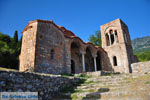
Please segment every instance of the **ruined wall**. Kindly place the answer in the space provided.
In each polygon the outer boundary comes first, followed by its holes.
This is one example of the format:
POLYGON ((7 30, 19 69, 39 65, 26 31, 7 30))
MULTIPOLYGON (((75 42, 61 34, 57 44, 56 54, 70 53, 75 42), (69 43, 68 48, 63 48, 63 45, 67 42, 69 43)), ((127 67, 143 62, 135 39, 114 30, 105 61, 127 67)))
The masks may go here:
POLYGON ((71 83, 79 82, 80 80, 79 78, 69 77, 63 77, 59 75, 42 74, 36 73, 30 73, 18 72, 4 71, 0 71, 0 92, 38 92, 38 100, 51 100, 52 98, 52 96, 56 95, 62 88, 71 86, 73 84, 71 83))
POLYGON ((37 34, 36 50, 35 67, 35 71, 38 72, 45 73, 56 74, 65 73, 69 73, 70 71, 68 67, 66 67, 65 63, 66 61, 65 43, 64 39, 65 40, 63 33, 56 27, 52 24, 50 23, 46 23, 40 22, 38 23, 37 34))
POLYGON ((142 62, 136 63, 131 64, 132 73, 150 73, 150 61, 146 62, 142 62))
POLYGON ((37 23, 33 23, 31 24, 27 27, 26 28, 26 29, 23 33, 22 41, 21 54, 19 57, 20 61, 20 67, 19 69, 20 71, 31 70, 33 71, 34 69, 34 65, 35 53, 36 37, 37 27, 37 23))

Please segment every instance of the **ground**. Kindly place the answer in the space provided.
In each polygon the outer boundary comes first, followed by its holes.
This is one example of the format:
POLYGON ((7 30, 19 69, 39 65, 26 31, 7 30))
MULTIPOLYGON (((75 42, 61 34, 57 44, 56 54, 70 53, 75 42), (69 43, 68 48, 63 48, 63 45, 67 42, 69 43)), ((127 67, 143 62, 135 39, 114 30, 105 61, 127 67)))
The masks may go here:
POLYGON ((81 84, 77 86, 64 89, 58 96, 54 97, 54 100, 100 100, 98 99, 105 100, 150 100, 150 74, 121 74, 113 75, 115 74, 110 74, 106 76, 93 77, 85 75, 79 77, 83 77, 86 80, 81 83, 81 84))

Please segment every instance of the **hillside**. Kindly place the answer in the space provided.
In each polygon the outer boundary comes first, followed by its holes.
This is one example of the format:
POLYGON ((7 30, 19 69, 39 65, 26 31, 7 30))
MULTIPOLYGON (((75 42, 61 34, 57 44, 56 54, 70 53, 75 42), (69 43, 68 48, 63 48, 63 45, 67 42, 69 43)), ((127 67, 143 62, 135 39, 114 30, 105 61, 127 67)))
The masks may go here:
POLYGON ((147 37, 137 38, 133 40, 132 39, 132 44, 134 51, 134 53, 145 52, 146 51, 150 51, 150 36, 145 36, 147 37))

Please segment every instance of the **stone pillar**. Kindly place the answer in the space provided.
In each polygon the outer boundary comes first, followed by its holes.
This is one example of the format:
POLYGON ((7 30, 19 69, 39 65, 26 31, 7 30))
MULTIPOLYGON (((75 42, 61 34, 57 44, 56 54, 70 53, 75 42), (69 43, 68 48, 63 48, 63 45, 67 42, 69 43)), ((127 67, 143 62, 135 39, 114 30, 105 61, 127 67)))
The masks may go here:
POLYGON ((96 72, 97 70, 97 66, 96 61, 96 57, 94 57, 94 66, 96 72))
POLYGON ((85 52, 80 53, 82 54, 82 62, 83 72, 85 72, 85 52))
POLYGON ((111 44, 111 38, 110 34, 108 34, 109 38, 110 46, 111 44))

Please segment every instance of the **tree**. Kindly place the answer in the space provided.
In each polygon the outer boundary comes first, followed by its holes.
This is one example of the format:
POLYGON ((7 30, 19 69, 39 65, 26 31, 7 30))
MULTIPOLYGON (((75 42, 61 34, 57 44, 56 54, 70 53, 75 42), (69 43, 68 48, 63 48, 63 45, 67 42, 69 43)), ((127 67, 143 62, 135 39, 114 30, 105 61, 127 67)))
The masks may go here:
POLYGON ((102 44, 101 39, 101 35, 100 31, 96 31, 95 34, 94 34, 89 37, 89 41, 94 44, 101 47, 102 44))
POLYGON ((18 40, 18 31, 16 29, 14 36, 14 40, 17 44, 18 40))
POLYGON ((21 48, 21 40, 18 40, 18 33, 16 30, 13 38, 12 38, 9 36, 0 32, 0 67, 10 68, 14 69, 18 69, 19 67, 18 68, 19 64, 19 56, 21 48))

